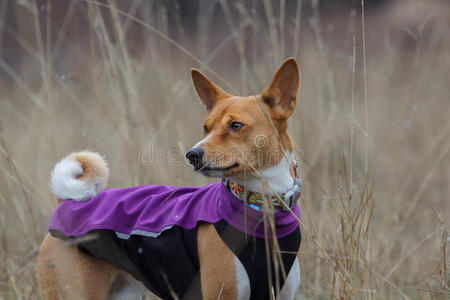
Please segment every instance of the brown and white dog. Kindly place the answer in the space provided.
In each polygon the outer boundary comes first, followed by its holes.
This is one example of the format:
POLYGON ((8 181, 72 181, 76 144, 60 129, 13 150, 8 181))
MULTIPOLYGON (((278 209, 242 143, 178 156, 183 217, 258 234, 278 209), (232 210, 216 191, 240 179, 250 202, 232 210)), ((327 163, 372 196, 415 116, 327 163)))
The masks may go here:
MULTIPOLYGON (((295 59, 289 58, 280 67, 269 86, 260 95, 244 97, 230 95, 209 80, 206 76, 196 69, 192 69, 192 78, 194 86, 201 101, 206 106, 207 116, 203 122, 204 138, 187 152, 187 157, 195 170, 207 176, 227 178, 236 186, 242 186, 246 191, 263 194, 268 197, 285 194, 295 186, 296 178, 295 162, 291 158, 293 151, 293 144, 287 129, 287 121, 296 107, 299 84, 299 71, 295 59), (221 159, 216 159, 219 152, 221 159)), ((48 234, 43 241, 37 263, 38 277, 41 294, 44 299, 122 299, 141 298, 145 293, 145 287, 124 271, 102 260, 82 252, 72 244, 48 234)), ((204 299, 246 299, 255 298, 251 289, 248 272, 218 232, 217 227, 207 222, 199 222, 196 229, 196 243, 199 266, 201 294, 204 299)), ((109 172, 106 164, 100 156, 91 152, 77 152, 59 162, 53 171, 50 186, 60 201, 85 201, 95 196, 105 188, 109 172)), ((293 299, 300 282, 299 256, 284 274, 283 284, 270 297, 276 294, 276 299, 293 299)), ((264 203, 264 209, 271 209, 271 204, 264 203)))

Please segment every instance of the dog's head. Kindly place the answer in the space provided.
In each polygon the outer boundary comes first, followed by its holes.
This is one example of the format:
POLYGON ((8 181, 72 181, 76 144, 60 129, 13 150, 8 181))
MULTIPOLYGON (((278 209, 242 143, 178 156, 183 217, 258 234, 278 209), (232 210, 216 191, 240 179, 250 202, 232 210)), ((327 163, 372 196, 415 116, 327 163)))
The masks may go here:
POLYGON ((298 67, 295 59, 289 57, 280 67, 269 86, 259 95, 244 97, 230 95, 212 82, 203 74, 196 69, 192 69, 192 78, 194 86, 201 101, 206 107, 207 115, 203 122, 204 138, 187 152, 186 156, 196 171, 208 176, 219 177, 229 177, 253 173, 256 170, 261 170, 279 163, 286 150, 292 153, 293 147, 291 139, 287 131, 287 120, 291 115, 296 107, 300 76, 298 67))

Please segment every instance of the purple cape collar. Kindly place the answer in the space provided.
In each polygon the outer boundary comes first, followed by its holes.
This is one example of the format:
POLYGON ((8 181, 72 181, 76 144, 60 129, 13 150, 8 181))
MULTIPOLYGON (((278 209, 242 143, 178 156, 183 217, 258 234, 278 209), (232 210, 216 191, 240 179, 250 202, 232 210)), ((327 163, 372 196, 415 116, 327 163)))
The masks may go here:
MULTIPOLYGON (((177 226, 187 229, 193 229, 200 221, 215 223, 224 220, 233 227, 252 236, 260 238, 272 238, 273 233, 264 230, 264 213, 250 208, 232 194, 222 183, 218 182, 202 187, 142 186, 118 189, 107 189, 88 201, 80 202, 65 200, 60 203, 51 216, 49 226, 50 231, 58 231, 67 236, 81 236, 95 229, 107 229, 117 232, 119 236, 126 237, 132 234, 137 234, 156 237, 163 231, 173 226, 177 226)), ((281 238, 293 232, 298 226, 299 210, 296 204, 291 211, 279 211, 274 214, 276 229, 276 237, 281 238)))

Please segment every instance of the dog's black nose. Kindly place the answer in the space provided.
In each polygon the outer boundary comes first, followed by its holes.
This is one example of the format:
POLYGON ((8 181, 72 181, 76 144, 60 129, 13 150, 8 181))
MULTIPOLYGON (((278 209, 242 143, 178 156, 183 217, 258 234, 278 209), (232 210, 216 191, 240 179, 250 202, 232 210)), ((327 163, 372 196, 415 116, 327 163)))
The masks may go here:
POLYGON ((196 169, 201 167, 203 164, 203 157, 204 153, 203 149, 202 149, 198 147, 195 147, 191 149, 186 153, 186 158, 189 160, 190 164, 194 166, 196 169))

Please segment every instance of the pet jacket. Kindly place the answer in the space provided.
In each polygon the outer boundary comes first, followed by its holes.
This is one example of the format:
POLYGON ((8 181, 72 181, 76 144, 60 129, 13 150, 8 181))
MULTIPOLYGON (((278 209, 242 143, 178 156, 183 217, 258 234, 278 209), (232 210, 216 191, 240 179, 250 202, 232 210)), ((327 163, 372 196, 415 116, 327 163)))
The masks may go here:
POLYGON ((296 257, 301 239, 298 221, 299 211, 297 204, 289 211, 279 211, 274 213, 277 243, 280 251, 281 262, 280 267, 275 270, 272 254, 273 238, 274 234, 264 224, 264 214, 248 206, 230 192, 221 181, 204 187, 140 186, 118 189, 107 189, 85 202, 66 200, 62 201, 50 217, 49 230, 52 236, 64 239, 71 239, 81 251, 103 260, 131 274, 151 291, 163 299, 200 299, 201 295, 197 246, 197 226, 202 222, 212 223, 222 239, 241 261, 247 272, 251 288, 251 299, 269 299, 272 288, 276 291, 281 287, 296 257), (266 244, 270 246, 266 256, 266 244))

